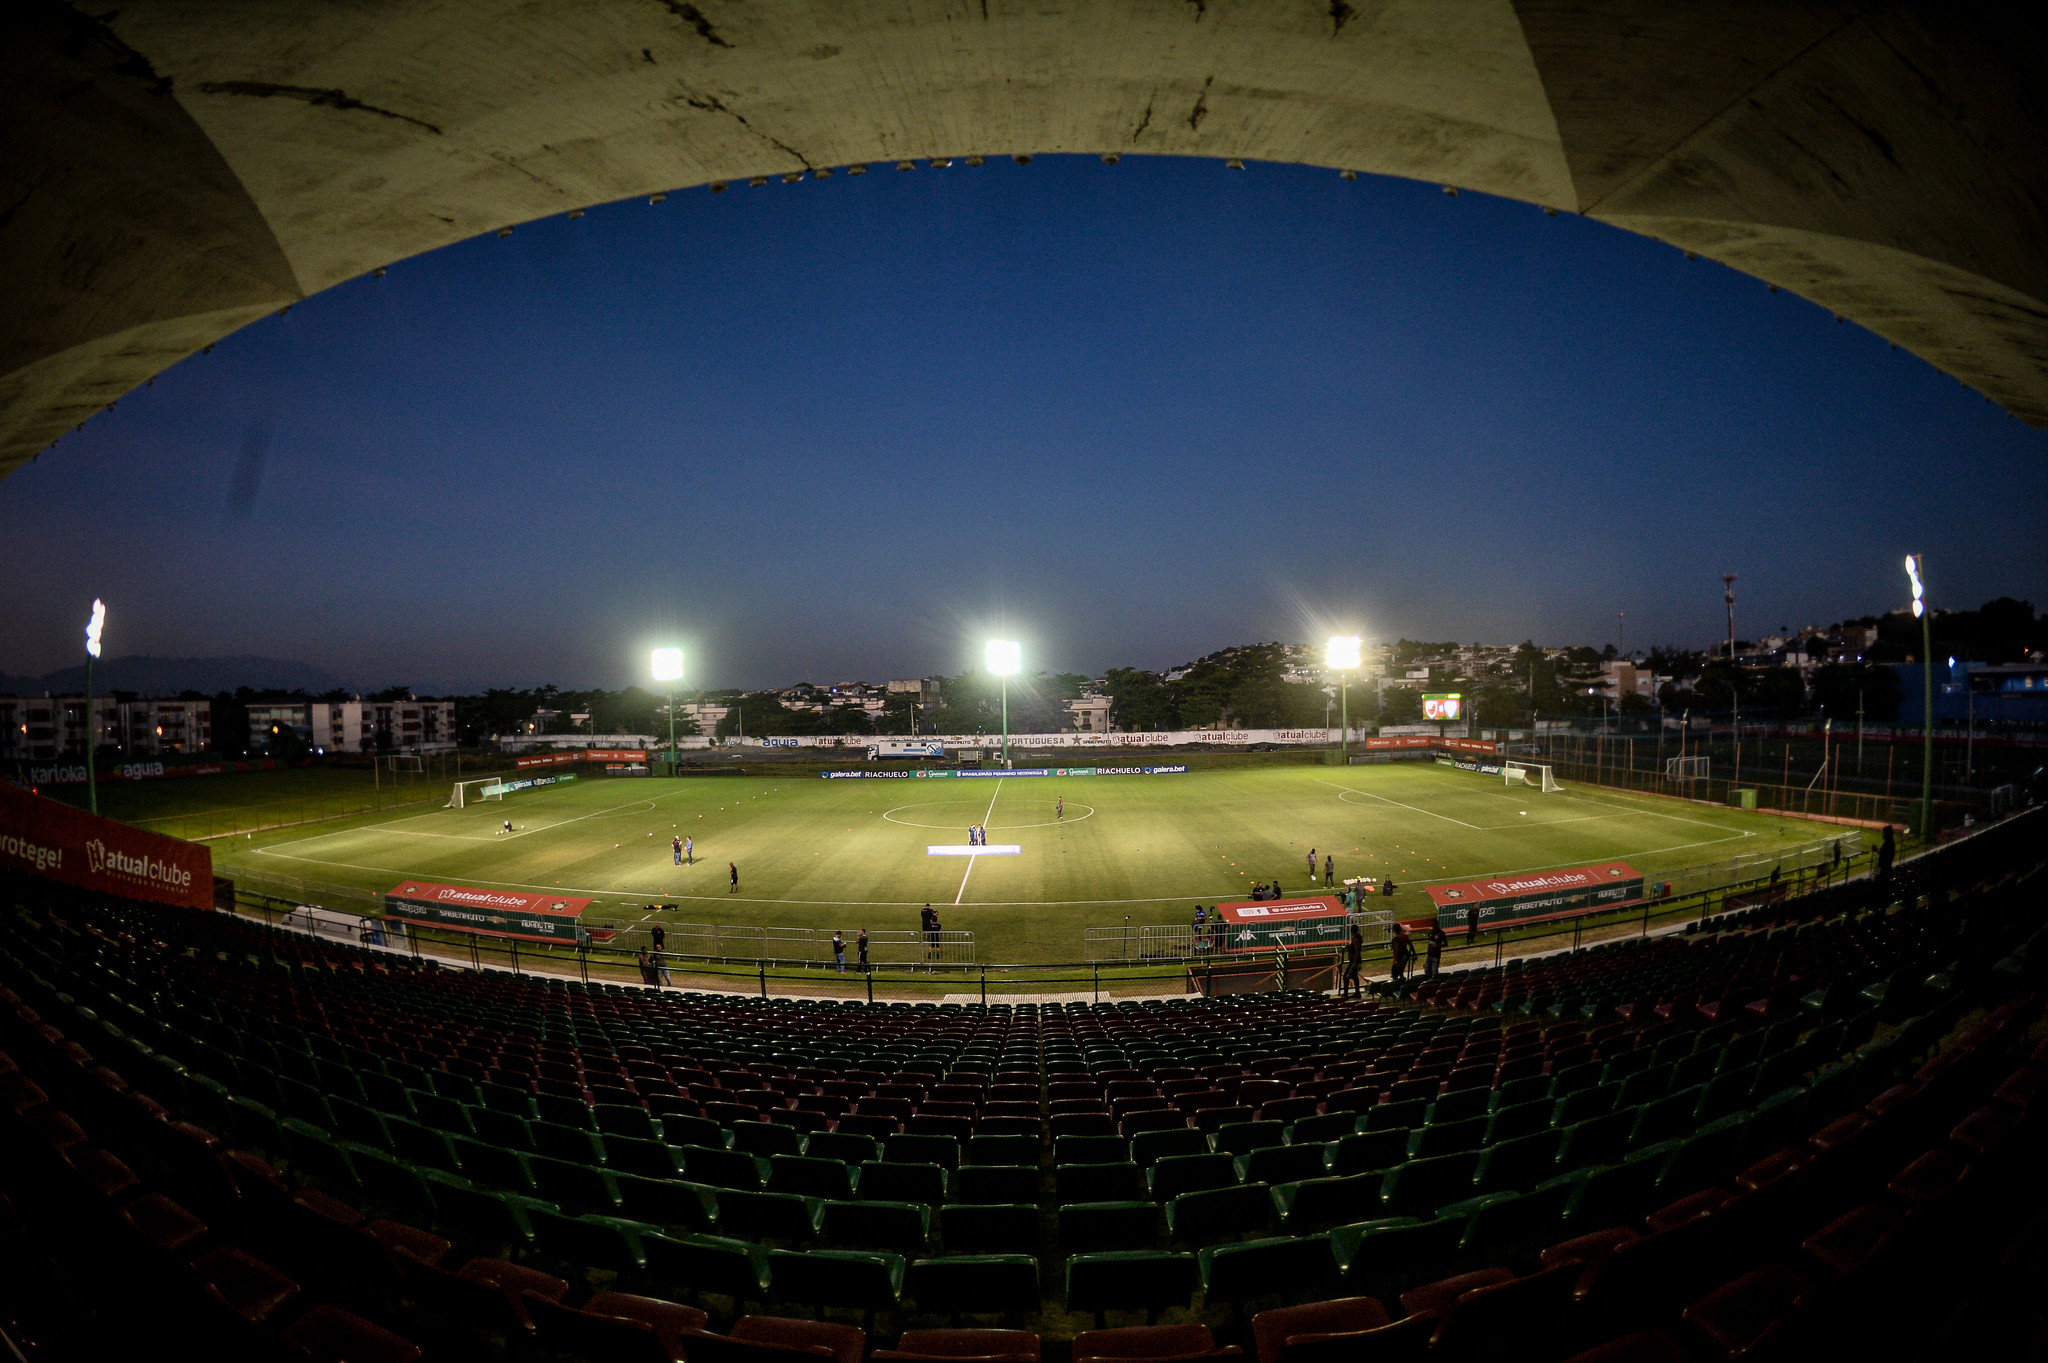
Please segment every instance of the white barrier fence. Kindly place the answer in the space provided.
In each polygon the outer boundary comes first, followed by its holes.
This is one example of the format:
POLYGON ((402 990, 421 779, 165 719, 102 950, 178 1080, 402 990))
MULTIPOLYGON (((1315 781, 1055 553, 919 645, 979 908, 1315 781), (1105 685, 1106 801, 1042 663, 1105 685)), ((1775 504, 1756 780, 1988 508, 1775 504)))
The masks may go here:
MULTIPOLYGON (((1233 954, 1222 949, 1222 924, 1219 920, 1205 923, 1199 931, 1191 924, 1128 925, 1085 929, 1086 959, 1092 963, 1154 964, 1229 959, 1233 954)), ((1346 925, 1358 924, 1366 950, 1387 945, 1396 919, 1390 911, 1368 910, 1346 915, 1346 925)), ((1304 948, 1342 949, 1341 942, 1316 942, 1304 948)))

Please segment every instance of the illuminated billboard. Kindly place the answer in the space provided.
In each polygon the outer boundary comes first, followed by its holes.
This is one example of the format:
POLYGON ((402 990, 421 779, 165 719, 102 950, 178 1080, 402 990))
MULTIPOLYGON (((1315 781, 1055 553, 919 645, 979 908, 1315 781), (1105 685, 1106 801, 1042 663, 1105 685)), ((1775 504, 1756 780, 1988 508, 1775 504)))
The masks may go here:
POLYGON ((1461 718, 1462 693, 1444 693, 1440 694, 1426 694, 1422 697, 1424 716, 1427 721, 1455 722, 1461 718))

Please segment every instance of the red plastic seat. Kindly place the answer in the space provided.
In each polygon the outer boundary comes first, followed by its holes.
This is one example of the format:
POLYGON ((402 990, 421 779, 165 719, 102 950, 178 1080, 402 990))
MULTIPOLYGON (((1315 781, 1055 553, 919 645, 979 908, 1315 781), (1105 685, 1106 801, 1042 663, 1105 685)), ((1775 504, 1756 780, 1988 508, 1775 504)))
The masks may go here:
POLYGON ((860 1363, 866 1350, 866 1332, 858 1327, 834 1322, 751 1315, 736 1321, 728 1337, 743 1342, 790 1350, 827 1350, 836 1363, 860 1363))
POLYGON ((1712 1356, 1727 1360, 1742 1359, 1783 1328, 1789 1315, 1807 1291, 1808 1283, 1783 1265, 1774 1263, 1758 1268, 1726 1284, 1686 1308, 1682 1317, 1712 1356))
POLYGON ((1279 1363, 1283 1347, 1291 1336, 1351 1333, 1377 1329, 1390 1323, 1390 1315, 1376 1298, 1360 1296, 1298 1305, 1260 1312, 1253 1318, 1252 1327, 1257 1363, 1279 1363))
POLYGON ((419 1346, 367 1320, 330 1305, 319 1305, 306 1313, 284 1330, 285 1338, 306 1351, 318 1363, 415 1363, 422 1356, 419 1346))

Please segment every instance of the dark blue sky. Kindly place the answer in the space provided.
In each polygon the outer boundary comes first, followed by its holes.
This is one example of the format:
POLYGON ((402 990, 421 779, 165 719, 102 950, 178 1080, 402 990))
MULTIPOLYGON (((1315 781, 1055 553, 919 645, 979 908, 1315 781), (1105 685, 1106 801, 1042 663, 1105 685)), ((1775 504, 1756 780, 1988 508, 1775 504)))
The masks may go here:
POLYGON ((1029 667, 1166 666, 1236 641, 1319 637, 1335 624, 1370 635, 1605 644, 1625 609, 1629 644, 1706 642, 1721 632, 1720 572, 1737 571, 1743 634, 1903 605, 1902 554, 1924 549, 1937 602, 1965 606, 2000 593, 2045 596, 2048 439, 1885 341, 1752 279, 1585 220, 1432 186, 1279 166, 1053 157, 670 197, 616 204, 459 245, 334 289, 185 361, 0 486, 0 568, 8 582, 0 672, 69 666, 91 596, 108 599, 110 653, 263 654, 316 663, 360 685, 618 684, 643 678, 647 645, 684 642, 693 685, 748 685, 959 670, 993 629, 1023 638, 1029 667))

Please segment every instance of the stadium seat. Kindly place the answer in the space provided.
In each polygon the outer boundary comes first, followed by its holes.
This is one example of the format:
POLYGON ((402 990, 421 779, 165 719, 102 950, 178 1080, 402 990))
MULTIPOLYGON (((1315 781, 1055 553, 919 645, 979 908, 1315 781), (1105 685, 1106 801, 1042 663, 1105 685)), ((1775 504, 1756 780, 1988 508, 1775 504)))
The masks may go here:
POLYGON ((739 1343, 792 1356, 824 1356, 836 1363, 860 1363, 867 1344, 865 1331, 838 1323, 769 1316, 749 1315, 733 1323, 730 1338, 739 1343))
POLYGON ((605 1216, 570 1217, 537 1208, 528 1210, 528 1219, 535 1232, 535 1249, 541 1256, 575 1267, 596 1267, 623 1274, 637 1274, 647 1266, 640 1237, 658 1233, 658 1226, 605 1216))
POLYGON ((1148 1199, 1064 1204, 1058 1210, 1058 1235, 1061 1249, 1067 1253, 1154 1249, 1159 1243, 1160 1208, 1148 1199))
POLYGON ((705 1235, 677 1236, 643 1235, 640 1240, 649 1279, 678 1293, 689 1295, 708 1292, 732 1298, 738 1305, 765 1300, 769 1284, 769 1270, 764 1250, 744 1241, 705 1235))
POLYGON ((1209 1154, 1165 1157, 1155 1162, 1144 1175, 1153 1200, 1166 1202, 1182 1193, 1236 1185, 1240 1181, 1237 1162, 1229 1154, 1218 1152, 1209 1154))
POLYGON ((867 1251, 821 1250, 798 1252, 771 1250, 768 1255, 771 1289, 776 1300, 819 1308, 835 1307, 862 1311, 871 1332, 874 1313, 897 1309, 904 1281, 905 1261, 900 1255, 867 1251))
POLYGON ((1453 1261, 1465 1227, 1461 1218, 1423 1221, 1408 1218, 1391 1218, 1336 1228, 1328 1236, 1333 1253, 1343 1270, 1347 1291, 1392 1301, 1405 1289, 1434 1276, 1453 1261))
POLYGON ((1090 1363, 1094 1360, 1188 1360, 1222 1357, 1242 1352, 1234 1348, 1219 1351, 1208 1327, 1200 1324, 1176 1324, 1083 1331, 1074 1338, 1071 1354, 1074 1363, 1090 1363))
POLYGON ((1193 1244, 1205 1244, 1218 1239, 1267 1229, 1276 1218, 1270 1190, 1266 1185, 1253 1183, 1185 1193, 1166 1202, 1168 1233, 1173 1239, 1193 1244))
POLYGON ((1033 1315, 1040 1309, 1040 1288, 1037 1259, 1024 1253, 960 1256, 919 1260, 909 1266, 906 1287, 922 1311, 952 1315, 983 1314, 1033 1315))
POLYGON ((650 1179, 628 1174, 616 1174, 613 1181, 621 1196, 621 1214, 635 1220, 648 1222, 689 1233, 712 1230, 716 1221, 716 1193, 704 1186, 671 1179, 650 1179))
POLYGON ((1043 1352, 1039 1336, 1031 1331, 1022 1330, 965 1328, 907 1330, 902 1333, 894 1350, 875 1350, 869 1357, 880 1363, 916 1363, 936 1359, 966 1359, 989 1360, 993 1363, 1041 1363, 1043 1352))
POLYGON ((1383 1215, 1382 1191, 1385 1174, 1376 1171, 1347 1175, 1337 1175, 1272 1186, 1271 1196, 1284 1228, 1297 1235, 1338 1225, 1377 1219, 1383 1215))
POLYGON ((1432 1158, 1411 1160, 1388 1170, 1381 1188, 1383 1216, 1421 1215, 1437 1207, 1472 1195, 1474 1174, 1480 1158, 1478 1150, 1432 1158))
POLYGON ((1038 1197, 1039 1172, 1036 1167, 1002 1165, 990 1166, 967 1164, 955 1171, 951 1180, 952 1195, 960 1201, 990 1203, 1035 1203, 1038 1197))
POLYGON ((815 1215, 818 1233, 825 1242, 840 1248, 880 1250, 912 1255, 922 1252, 929 1234, 930 1208, 922 1202, 860 1201, 844 1200, 824 1202, 815 1215))
POLYGON ((906 1133, 888 1137, 885 1142, 884 1161, 892 1163, 934 1165, 947 1170, 956 1169, 960 1163, 961 1140, 953 1136, 906 1133))
POLYGON ((863 1201, 903 1201, 935 1204, 944 1201, 946 1182, 945 1170, 938 1165, 883 1162, 862 1163, 855 1174, 855 1196, 863 1201))
POLYGON ((758 1190, 764 1183, 761 1165, 754 1156, 741 1150, 692 1146, 672 1147, 681 1158, 684 1175, 691 1181, 715 1187, 744 1191, 758 1190))
POLYGON ((1208 1137, 1193 1128, 1180 1126, 1135 1135, 1129 1143, 1129 1158, 1147 1169, 1161 1158, 1209 1153, 1208 1137))
POLYGON ((1236 1301, 1265 1296, 1317 1295, 1333 1289, 1339 1272, 1326 1236, 1263 1239, 1205 1249, 1198 1256, 1205 1302, 1236 1301))
POLYGON ((772 1192, 831 1199, 845 1199, 851 1196, 852 1172, 847 1165, 836 1159, 791 1155, 774 1155, 769 1158, 770 1174, 767 1189, 772 1192))
POLYGON ((1037 1169, 1042 1145, 1035 1135, 985 1134, 979 1131, 964 1145, 964 1166, 1017 1166, 1037 1169))
POLYGON ((940 1209, 940 1226, 942 1239, 948 1252, 976 1254, 1038 1254, 1039 1216, 1037 1207, 1030 1203, 996 1204, 955 1202, 940 1209))
POLYGON ((1135 1251, 1076 1254, 1068 1260, 1066 1297, 1069 1310, 1094 1313, 1099 1326, 1109 1311, 1144 1311, 1150 1322, 1165 1308, 1187 1306, 1199 1282, 1197 1262, 1192 1254, 1135 1251))
MULTIPOLYGON (((1059 1136, 1053 1141, 1053 1158, 1055 1165, 1079 1164, 1125 1163, 1132 1159, 1133 1143, 1118 1136, 1059 1136)), ((1199 1138, 1199 1133, 1194 1133, 1183 1127, 1179 1129, 1199 1138)))
POLYGON ((814 1233, 814 1206, 800 1195, 722 1189, 717 1195, 720 1233, 739 1239, 801 1245, 809 1243, 814 1233))
POLYGON ((1055 1167, 1056 1201, 1062 1205, 1072 1202, 1098 1202, 1141 1198, 1149 1195, 1145 1171, 1134 1162, 1062 1165, 1055 1167))

